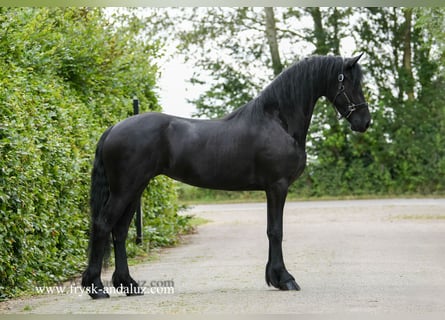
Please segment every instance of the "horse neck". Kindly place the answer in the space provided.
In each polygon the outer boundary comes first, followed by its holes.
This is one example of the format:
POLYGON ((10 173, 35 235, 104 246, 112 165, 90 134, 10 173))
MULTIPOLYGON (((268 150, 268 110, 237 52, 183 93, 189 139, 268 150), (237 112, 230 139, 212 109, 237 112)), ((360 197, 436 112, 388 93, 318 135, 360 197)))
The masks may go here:
POLYGON ((267 108, 273 108, 278 112, 280 117, 286 124, 288 132, 301 146, 305 145, 306 138, 316 101, 322 96, 327 96, 328 84, 333 80, 321 71, 317 72, 305 65, 295 65, 284 71, 276 80, 274 80, 271 84, 264 92, 264 106, 267 108))

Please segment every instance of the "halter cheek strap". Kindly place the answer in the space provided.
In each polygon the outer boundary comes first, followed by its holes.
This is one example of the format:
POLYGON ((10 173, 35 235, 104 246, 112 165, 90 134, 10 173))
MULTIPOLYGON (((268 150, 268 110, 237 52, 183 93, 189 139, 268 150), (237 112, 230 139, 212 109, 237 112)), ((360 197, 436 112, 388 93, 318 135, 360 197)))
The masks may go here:
POLYGON ((338 76, 338 90, 334 98, 333 103, 334 106, 338 113, 338 119, 346 118, 347 119, 351 116, 353 112, 357 110, 357 108, 362 107, 366 107, 368 103, 364 102, 362 103, 356 104, 350 99, 345 90, 344 83, 343 85, 344 79, 343 69, 342 71, 338 76), (347 112, 344 114, 341 113, 339 109, 335 104, 336 99, 341 95, 343 95, 348 103, 347 108, 347 112))

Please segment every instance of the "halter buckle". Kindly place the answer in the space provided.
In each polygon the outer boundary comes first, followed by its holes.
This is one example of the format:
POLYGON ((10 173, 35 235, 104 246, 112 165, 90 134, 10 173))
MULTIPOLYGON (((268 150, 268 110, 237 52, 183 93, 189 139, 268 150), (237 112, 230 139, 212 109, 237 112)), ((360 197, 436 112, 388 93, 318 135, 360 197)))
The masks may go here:
POLYGON ((344 75, 345 74, 341 73, 338 75, 338 80, 339 82, 343 82, 344 80, 344 75))

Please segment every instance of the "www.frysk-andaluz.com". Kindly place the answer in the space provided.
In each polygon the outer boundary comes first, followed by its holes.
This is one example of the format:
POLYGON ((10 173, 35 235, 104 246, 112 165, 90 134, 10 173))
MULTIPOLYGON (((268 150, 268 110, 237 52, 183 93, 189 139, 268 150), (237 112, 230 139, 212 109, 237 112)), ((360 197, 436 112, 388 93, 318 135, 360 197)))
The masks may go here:
MULTIPOLYGON (((125 294, 129 292, 136 294, 175 294, 174 280, 158 280, 148 281, 142 280, 144 281, 137 281, 138 286, 125 287, 122 285, 118 287, 114 287, 110 282, 104 282, 104 291, 110 294, 125 294)), ((85 288, 75 283, 69 285, 51 286, 36 286, 35 291, 40 294, 69 294, 81 296, 85 294, 89 294, 91 290, 98 290, 94 286, 90 288, 85 288)))

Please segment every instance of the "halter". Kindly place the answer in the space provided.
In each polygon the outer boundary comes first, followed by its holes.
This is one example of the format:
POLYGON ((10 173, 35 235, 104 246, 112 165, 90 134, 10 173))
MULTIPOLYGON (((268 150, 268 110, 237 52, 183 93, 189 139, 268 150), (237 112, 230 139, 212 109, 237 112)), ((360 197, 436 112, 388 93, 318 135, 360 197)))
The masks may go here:
POLYGON ((362 107, 366 107, 368 103, 364 102, 361 103, 357 104, 356 104, 350 99, 345 90, 344 83, 343 85, 344 80, 344 76, 343 71, 338 76, 338 90, 333 101, 334 108, 335 108, 338 113, 338 119, 346 118, 347 119, 351 116, 353 112, 357 110, 357 108, 362 107), (338 96, 343 94, 345 98, 348 103, 347 108, 347 112, 346 114, 342 114, 339 109, 335 104, 335 102, 338 96))

